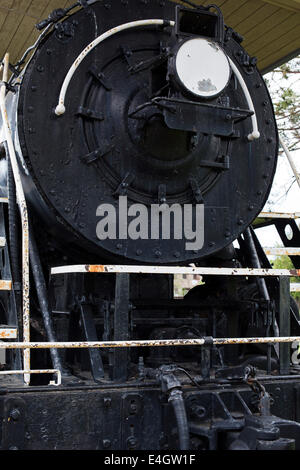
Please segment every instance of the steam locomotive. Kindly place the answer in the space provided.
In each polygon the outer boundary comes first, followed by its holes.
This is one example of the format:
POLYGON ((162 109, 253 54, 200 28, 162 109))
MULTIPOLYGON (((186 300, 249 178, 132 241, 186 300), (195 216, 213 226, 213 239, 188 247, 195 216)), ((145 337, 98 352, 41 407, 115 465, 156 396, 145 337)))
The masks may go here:
MULTIPOLYGON (((32 275, 30 292, 31 340, 38 342, 150 341, 151 347, 32 349, 32 369, 50 370, 48 374, 32 374, 29 387, 19 376, 1 376, 2 449, 104 449, 109 450, 300 449, 299 380, 297 365, 290 366, 289 350, 275 344, 230 344, 230 338, 278 336, 282 297, 282 281, 276 277, 203 276, 203 283, 190 290, 183 298, 174 299, 173 274, 153 274, 150 267, 191 266, 205 268, 270 268, 251 224, 262 210, 269 195, 277 163, 278 136, 271 98, 255 63, 241 45, 243 38, 225 23, 220 8, 215 5, 195 7, 165 0, 82 0, 69 9, 58 9, 37 26, 42 32, 25 67, 23 59, 13 67, 6 98, 9 119, 30 219, 30 256, 32 275), (50 386, 51 368, 61 371, 62 383, 56 387, 50 386), (99 267, 109 264, 121 268, 104 274, 99 267), (122 272, 122 267, 144 266, 141 272, 122 272), (209 339, 227 337, 229 344, 216 345, 209 339), (202 346, 186 346, 184 342, 203 338, 202 346), (142 218, 155 207, 158 219, 142 218), (63 267, 85 265, 83 273, 63 267), (161 340, 170 340, 170 346, 158 347, 161 340)), ((20 240, 23 232, 18 219, 15 189, 7 149, 2 148, 1 187, 10 204, 1 208, 1 226, 9 241, 2 260, 1 273, 11 272, 14 288, 10 294, 1 293, 1 324, 20 325, 21 299, 20 240)), ((287 292, 288 320, 292 334, 299 335, 299 311, 287 292)), ((22 353, 6 350, 6 367, 22 370, 22 353)))

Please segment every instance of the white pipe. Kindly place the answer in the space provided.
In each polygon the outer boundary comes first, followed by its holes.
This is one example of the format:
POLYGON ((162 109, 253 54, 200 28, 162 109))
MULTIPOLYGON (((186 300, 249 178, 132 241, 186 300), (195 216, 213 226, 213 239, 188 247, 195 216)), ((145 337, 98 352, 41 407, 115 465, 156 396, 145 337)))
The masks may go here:
MULTIPOLYGON (((6 96, 6 83, 8 79, 9 55, 8 53, 4 56, 3 73, 3 80, 0 84, 0 105, 2 118, 2 122, 9 153, 8 158, 10 158, 16 189, 17 199, 21 216, 22 228, 22 252, 23 296, 23 338, 24 342, 30 342, 30 325, 29 302, 29 236, 28 217, 26 201, 23 189, 20 175, 13 141, 7 113, 5 100, 6 96)), ((24 366, 25 371, 30 370, 30 349, 25 349, 23 354, 24 366)), ((29 386, 30 380, 30 374, 25 373, 24 378, 25 384, 29 386)))
POLYGON ((65 106, 65 98, 68 87, 71 80, 76 70, 80 64, 84 59, 95 47, 106 39, 114 35, 115 34, 125 30, 141 26, 158 25, 162 25, 167 23, 171 26, 175 25, 175 21, 166 21, 162 19, 149 19, 143 20, 135 21, 120 25, 111 29, 98 37, 87 46, 79 55, 70 68, 64 80, 60 93, 58 105, 56 106, 55 113, 57 116, 64 114, 66 109, 65 106))
POLYGON ((260 138, 260 133, 258 129, 257 117, 251 96, 249 92, 246 84, 239 70, 232 60, 229 57, 229 60, 231 67, 235 74, 242 89, 247 101, 249 109, 254 113, 251 117, 252 123, 252 127, 253 127, 252 131, 253 132, 248 135, 248 140, 251 141, 255 140, 260 138))
POLYGON ((279 140, 280 144, 284 151, 288 159, 288 160, 293 172, 299 187, 300 189, 300 175, 294 163, 293 158, 288 148, 280 135, 279 136, 279 140))

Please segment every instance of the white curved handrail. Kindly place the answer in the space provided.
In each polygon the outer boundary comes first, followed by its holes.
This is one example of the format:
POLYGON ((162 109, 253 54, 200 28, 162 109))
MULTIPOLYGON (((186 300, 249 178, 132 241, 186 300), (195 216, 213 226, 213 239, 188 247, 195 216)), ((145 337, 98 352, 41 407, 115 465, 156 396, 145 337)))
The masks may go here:
POLYGON ((76 70, 80 64, 84 59, 95 47, 106 39, 110 37, 119 32, 129 29, 142 26, 157 25, 167 25, 174 26, 176 22, 172 21, 168 21, 161 19, 148 19, 146 20, 140 20, 127 23, 118 26, 113 28, 99 36, 86 47, 79 55, 70 68, 64 80, 60 93, 58 105, 57 105, 55 110, 55 114, 59 116, 65 113, 65 96, 70 82, 76 70))
MULTIPOLYGON (((95 47, 106 39, 122 31, 136 27, 154 25, 164 25, 175 26, 175 21, 168 21, 161 19, 147 19, 145 20, 139 20, 123 24, 113 28, 99 36, 87 46, 78 56, 71 66, 63 82, 60 93, 58 103, 55 109, 55 114, 59 116, 65 113, 66 109, 65 106, 65 97, 71 80, 77 68, 84 59, 95 47)), ((245 96, 250 110, 254 113, 251 117, 253 130, 248 136, 248 140, 252 141, 260 137, 260 131, 259 133, 256 114, 252 99, 245 82, 239 70, 232 60, 228 57, 232 69, 237 78, 245 96)))
POLYGON ((252 99, 242 75, 241 74, 239 70, 232 60, 229 57, 230 64, 232 69, 236 76, 245 96, 250 110, 254 113, 251 117, 253 130, 251 131, 253 132, 248 135, 248 141, 252 141, 259 138, 260 137, 260 133, 258 129, 258 126, 256 114, 252 99))

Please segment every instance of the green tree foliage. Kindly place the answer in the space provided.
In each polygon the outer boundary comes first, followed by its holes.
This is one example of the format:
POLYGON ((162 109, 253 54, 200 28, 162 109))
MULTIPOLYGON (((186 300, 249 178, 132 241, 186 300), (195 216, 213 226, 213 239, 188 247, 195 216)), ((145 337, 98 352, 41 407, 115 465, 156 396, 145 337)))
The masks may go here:
POLYGON ((272 97, 279 130, 290 150, 300 150, 300 57, 299 57, 277 68, 267 76, 266 80, 272 97))
MULTIPOLYGON (((270 92, 274 107, 279 133, 287 146, 291 152, 292 157, 297 168, 300 169, 300 56, 275 69, 264 77, 270 92)), ((289 177, 287 171, 287 167, 284 161, 288 161, 282 149, 280 147, 279 152, 280 157, 278 167, 284 170, 282 175, 277 172, 271 194, 267 204, 268 208, 272 210, 274 206, 285 202, 288 195, 296 186, 296 179, 291 169, 289 177)), ((276 210, 281 210, 278 206, 276 210)), ((299 210, 294 208, 293 211, 299 210)))
MULTIPOLYGON (((288 256, 278 256, 280 257, 276 257, 276 258, 272 264, 274 269, 294 269, 294 267, 291 260, 288 256)), ((300 304, 300 292, 295 292, 291 294, 295 299, 297 302, 299 306, 300 304)), ((297 277, 292 277, 290 280, 291 283, 299 283, 299 278, 297 277)))

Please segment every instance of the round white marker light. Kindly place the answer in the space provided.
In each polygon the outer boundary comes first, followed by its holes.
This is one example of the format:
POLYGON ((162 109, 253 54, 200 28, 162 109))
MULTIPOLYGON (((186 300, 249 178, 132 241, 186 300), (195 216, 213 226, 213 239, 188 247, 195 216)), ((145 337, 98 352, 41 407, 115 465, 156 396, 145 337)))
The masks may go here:
POLYGON ((217 43, 211 40, 203 38, 194 38, 183 43, 177 52, 176 61, 176 68, 179 79, 185 88, 194 94, 200 97, 209 98, 216 96, 224 90, 228 83, 231 71, 229 61, 225 53, 217 43))

